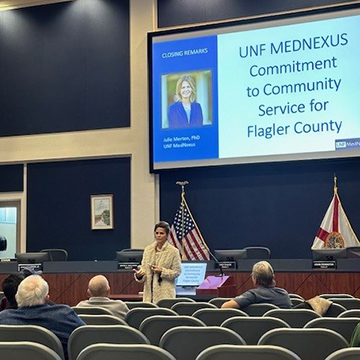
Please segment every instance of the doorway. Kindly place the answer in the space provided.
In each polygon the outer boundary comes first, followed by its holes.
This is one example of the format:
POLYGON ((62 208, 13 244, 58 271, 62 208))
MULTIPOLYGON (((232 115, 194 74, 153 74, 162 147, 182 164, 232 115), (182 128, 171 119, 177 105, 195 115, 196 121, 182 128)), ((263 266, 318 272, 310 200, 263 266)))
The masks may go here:
POLYGON ((15 254, 20 247, 20 201, 0 201, 0 236, 4 236, 7 240, 7 249, 4 251, 0 251, 0 259, 11 259, 15 258, 15 254))

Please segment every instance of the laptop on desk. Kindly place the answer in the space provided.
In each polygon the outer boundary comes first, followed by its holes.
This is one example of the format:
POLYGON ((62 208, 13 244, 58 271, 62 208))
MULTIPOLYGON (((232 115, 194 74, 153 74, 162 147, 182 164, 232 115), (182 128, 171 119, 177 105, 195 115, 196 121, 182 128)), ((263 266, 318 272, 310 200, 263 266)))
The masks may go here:
POLYGON ((203 262, 190 261, 188 262, 181 262, 181 269, 182 271, 180 276, 176 280, 176 295, 180 297, 183 296, 196 295, 196 289, 199 285, 203 283, 206 273, 207 263, 203 262))

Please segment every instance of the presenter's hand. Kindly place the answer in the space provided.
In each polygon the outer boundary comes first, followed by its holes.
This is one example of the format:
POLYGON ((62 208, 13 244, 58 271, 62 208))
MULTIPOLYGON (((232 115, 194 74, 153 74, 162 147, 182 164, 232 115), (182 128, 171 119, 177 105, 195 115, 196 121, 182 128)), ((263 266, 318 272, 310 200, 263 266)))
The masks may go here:
POLYGON ((162 271, 162 267, 156 265, 152 265, 151 268, 151 270, 155 273, 159 273, 160 275, 162 271))
POLYGON ((137 278, 140 279, 145 275, 145 272, 143 270, 139 269, 140 270, 133 269, 134 273, 135 273, 137 278))

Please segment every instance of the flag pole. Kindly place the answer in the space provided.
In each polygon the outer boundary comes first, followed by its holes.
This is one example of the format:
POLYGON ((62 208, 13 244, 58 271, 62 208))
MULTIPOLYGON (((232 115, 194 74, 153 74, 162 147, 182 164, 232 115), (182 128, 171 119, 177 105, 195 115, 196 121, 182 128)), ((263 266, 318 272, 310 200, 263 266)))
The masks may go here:
POLYGON ((185 186, 190 183, 189 182, 185 180, 186 181, 177 181, 176 184, 180 186, 181 186, 181 239, 182 257, 184 260, 185 256, 183 248, 183 240, 185 236, 185 191, 185 186))
POLYGON ((334 194, 337 194, 338 192, 337 181, 337 177, 335 172, 334 175, 334 194))

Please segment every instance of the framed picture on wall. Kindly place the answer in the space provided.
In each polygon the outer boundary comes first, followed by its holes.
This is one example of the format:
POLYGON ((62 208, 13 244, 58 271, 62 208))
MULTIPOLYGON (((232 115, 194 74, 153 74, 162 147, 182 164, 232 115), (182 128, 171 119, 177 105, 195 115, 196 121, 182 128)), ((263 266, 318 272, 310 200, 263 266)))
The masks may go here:
POLYGON ((107 194, 105 195, 91 195, 91 230, 105 230, 114 228, 113 219, 113 194, 107 194))

